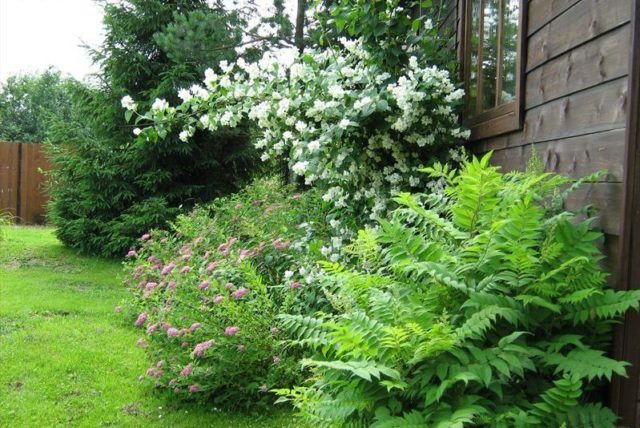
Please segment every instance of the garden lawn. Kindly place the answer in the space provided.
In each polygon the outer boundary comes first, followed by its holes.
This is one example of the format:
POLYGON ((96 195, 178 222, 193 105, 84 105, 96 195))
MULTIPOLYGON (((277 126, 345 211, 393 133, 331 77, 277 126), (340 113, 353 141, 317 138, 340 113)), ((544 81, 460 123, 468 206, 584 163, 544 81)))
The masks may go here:
POLYGON ((22 227, 5 228, 4 241, 0 241, 0 427, 97 426, 238 427, 300 427, 301 423, 285 412, 267 416, 255 416, 224 413, 205 405, 198 407, 180 406, 159 395, 137 378, 147 370, 147 361, 142 349, 134 346, 139 334, 114 313, 114 307, 127 295, 120 282, 121 266, 119 262, 79 256, 61 245, 50 228, 22 227))

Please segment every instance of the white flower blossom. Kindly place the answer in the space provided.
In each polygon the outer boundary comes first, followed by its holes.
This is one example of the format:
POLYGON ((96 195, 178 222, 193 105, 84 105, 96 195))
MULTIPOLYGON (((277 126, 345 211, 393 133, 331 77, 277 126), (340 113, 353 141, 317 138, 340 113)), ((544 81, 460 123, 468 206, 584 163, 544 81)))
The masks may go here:
MULTIPOLYGON (((304 178, 304 182, 321 188, 324 200, 339 208, 356 204, 367 208, 372 219, 384 216, 392 192, 425 185, 427 180, 415 172, 427 160, 430 153, 453 147, 461 139, 468 138, 469 131, 460 127, 455 108, 464 94, 451 81, 447 71, 424 65, 415 53, 404 47, 409 59, 408 65, 395 76, 385 72, 370 58, 361 41, 341 40, 343 49, 335 53, 308 49, 303 56, 293 55, 289 61, 283 61, 267 51, 259 61, 249 63, 240 57, 236 63, 220 62, 221 75, 208 68, 202 84, 178 92, 186 108, 173 110, 161 120, 184 123, 185 138, 192 137, 196 127, 214 131, 221 126, 235 126, 246 118, 254 122, 260 133, 253 142, 263 161, 284 157, 295 174, 304 178)), ((123 98, 123 107, 132 108, 135 103, 130 98, 123 98)), ((170 106, 154 104, 153 111, 170 106)))
POLYGON ((185 89, 181 89, 178 93, 179 98, 180 98, 184 101, 182 102, 187 102, 191 100, 193 97, 193 96, 189 90, 185 89))
POLYGON ((168 109, 169 105, 167 101, 163 99, 158 98, 157 97, 152 105, 151 109, 157 111, 164 111, 168 109))
POLYGON ((292 170, 295 174, 300 175, 304 175, 304 174, 308 167, 309 163, 308 161, 298 161, 293 165, 292 170))
POLYGON ((137 105, 134 101, 131 96, 127 95, 121 99, 121 103, 122 107, 126 109, 131 111, 136 109, 137 105))

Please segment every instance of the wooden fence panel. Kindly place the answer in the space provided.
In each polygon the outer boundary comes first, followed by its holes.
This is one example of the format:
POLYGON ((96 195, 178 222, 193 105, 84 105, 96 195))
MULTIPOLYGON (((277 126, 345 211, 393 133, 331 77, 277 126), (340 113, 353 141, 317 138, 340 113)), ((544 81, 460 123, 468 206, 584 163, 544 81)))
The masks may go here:
POLYGON ((28 224, 43 223, 45 219, 45 206, 48 199, 43 189, 45 178, 42 172, 48 170, 50 166, 42 145, 25 143, 0 143, 0 211, 6 212, 15 217, 17 221, 28 224))
POLYGON ((45 206, 48 200, 44 190, 44 182, 45 178, 43 172, 48 170, 50 166, 49 162, 45 155, 42 144, 22 144, 21 168, 20 215, 21 221, 31 224, 35 223, 40 224, 45 222, 45 206))
POLYGON ((18 215, 18 191, 19 179, 18 181, 20 159, 19 154, 20 144, 12 144, 0 143, 0 211, 5 212, 13 216, 18 215))

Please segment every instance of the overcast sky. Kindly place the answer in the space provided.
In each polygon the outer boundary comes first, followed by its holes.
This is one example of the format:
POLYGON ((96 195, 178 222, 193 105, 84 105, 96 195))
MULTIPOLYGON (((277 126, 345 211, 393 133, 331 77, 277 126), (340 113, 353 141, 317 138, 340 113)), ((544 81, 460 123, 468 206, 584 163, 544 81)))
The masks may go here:
MULTIPOLYGON (((50 65, 78 79, 83 79, 97 70, 93 67, 86 51, 80 46, 83 42, 91 46, 98 46, 103 39, 102 10, 93 0, 0 0, 0 83, 5 81, 8 76, 20 73, 42 72, 50 65)), ((295 7, 295 0, 285 0, 288 11, 291 15, 295 7)), ((257 0, 258 5, 265 6, 272 4, 272 0, 257 0)))
POLYGON ((102 11, 92 0, 0 0, 0 82, 5 81, 8 76, 19 73, 42 71, 51 65, 66 73, 80 79, 94 71, 87 53, 80 45, 84 42, 95 47, 102 39, 102 11))

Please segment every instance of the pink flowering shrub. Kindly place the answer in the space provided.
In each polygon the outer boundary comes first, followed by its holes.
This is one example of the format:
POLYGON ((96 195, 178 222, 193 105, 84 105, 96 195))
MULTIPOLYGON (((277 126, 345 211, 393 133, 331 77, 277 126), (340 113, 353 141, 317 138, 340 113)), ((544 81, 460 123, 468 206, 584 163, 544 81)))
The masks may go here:
POLYGON ((320 309, 325 298, 319 287, 314 287, 304 269, 325 257, 319 249, 330 240, 329 207, 315 192, 296 193, 276 180, 259 180, 240 194, 219 200, 209 207, 201 207, 189 215, 179 217, 169 231, 152 231, 139 248, 135 248, 136 256, 128 258, 126 284, 133 297, 128 305, 132 325, 140 331, 139 345, 144 347, 150 358, 150 366, 146 378, 155 385, 183 398, 205 399, 226 407, 249 407, 259 403, 270 403, 274 398, 269 389, 291 387, 301 378, 300 353, 284 345, 286 339, 278 324, 278 313, 303 313, 320 309))

